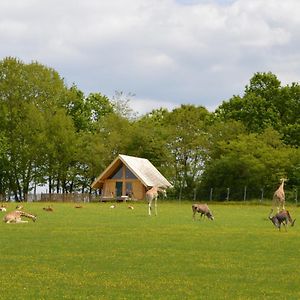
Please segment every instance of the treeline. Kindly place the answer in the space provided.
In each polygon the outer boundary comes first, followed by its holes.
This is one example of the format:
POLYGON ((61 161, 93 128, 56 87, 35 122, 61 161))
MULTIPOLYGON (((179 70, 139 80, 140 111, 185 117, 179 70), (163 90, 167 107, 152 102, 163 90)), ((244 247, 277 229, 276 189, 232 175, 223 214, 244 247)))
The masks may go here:
POLYGON ((230 194, 231 199, 241 200, 244 187, 251 191, 263 190, 266 197, 271 197, 271 193, 276 189, 281 177, 288 177, 288 188, 300 187, 300 86, 296 82, 284 87, 273 73, 255 73, 241 96, 234 96, 223 103, 213 112, 209 112, 205 107, 192 105, 183 105, 171 111, 161 108, 139 117, 129 107, 130 96, 119 92, 111 99, 100 93, 92 93, 87 96, 74 85, 68 87, 61 76, 53 69, 35 62, 27 64, 15 58, 9 57, 0 61, 0 193, 2 198, 26 199, 27 193, 35 191, 37 187, 47 185, 49 193, 95 192, 90 187, 91 183, 119 153, 147 158, 167 177, 174 187, 168 194, 175 198, 190 199, 195 196, 207 199, 213 188, 214 200, 224 200, 226 196, 226 188, 231 187, 230 194))

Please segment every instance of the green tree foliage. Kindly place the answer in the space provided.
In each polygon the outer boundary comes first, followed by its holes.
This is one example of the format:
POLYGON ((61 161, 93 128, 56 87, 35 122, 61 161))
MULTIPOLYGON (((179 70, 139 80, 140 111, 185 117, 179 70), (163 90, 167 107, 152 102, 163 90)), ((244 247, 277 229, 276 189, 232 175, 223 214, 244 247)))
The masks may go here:
POLYGON ((27 65, 17 59, 11 58, 7 58, 0 62, 0 102, 1 122, 4 136, 7 142, 7 149, 5 157, 7 163, 7 176, 9 180, 9 190, 11 190, 17 200, 26 197, 30 187, 30 183, 36 180, 41 174, 40 172, 43 161, 43 144, 46 140, 45 131, 46 124, 45 122, 46 116, 52 115, 64 95, 65 91, 63 82, 59 76, 53 69, 47 68, 34 62, 27 65))
POLYGON ((275 75, 270 73, 256 73, 250 80, 250 84, 245 87, 245 91, 243 97, 238 96, 234 96, 228 101, 224 102, 216 111, 216 116, 226 120, 232 119, 241 121, 250 132, 263 132, 266 128, 271 127, 283 134, 283 140, 288 144, 298 146, 300 142, 299 135, 299 122, 300 100, 300 86, 296 83, 282 87, 280 82, 275 75))
POLYGON ((259 191, 264 190, 266 196, 271 197, 280 178, 288 176, 292 167, 296 162, 296 155, 297 149, 293 149, 283 144, 280 135, 272 129, 266 129, 263 133, 259 134, 254 133, 250 134, 239 134, 236 138, 217 142, 216 146, 219 157, 216 157, 208 163, 204 173, 202 182, 203 194, 209 195, 210 188, 214 188, 214 197, 219 200, 225 200, 227 195, 227 187, 231 190, 230 194, 232 199, 238 200, 243 199, 243 191, 246 186, 251 197, 256 198, 260 198, 259 191))
POLYGON ((175 109, 167 115, 164 121, 164 126, 168 129, 167 146, 168 150, 172 159, 172 164, 173 176, 172 181, 174 185, 174 188, 180 196, 192 197, 194 191, 204 169, 205 164, 208 157, 207 148, 208 150, 206 123, 209 117, 209 112, 204 107, 191 105, 182 105, 181 107, 175 109))

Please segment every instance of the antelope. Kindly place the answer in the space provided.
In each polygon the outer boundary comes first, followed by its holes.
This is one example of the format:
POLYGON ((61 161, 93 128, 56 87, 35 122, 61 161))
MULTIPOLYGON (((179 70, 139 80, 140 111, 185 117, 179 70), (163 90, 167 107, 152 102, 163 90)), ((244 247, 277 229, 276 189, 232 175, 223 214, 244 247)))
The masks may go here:
POLYGON ((5 215, 3 219, 4 222, 9 224, 10 223, 28 223, 28 221, 24 221, 20 218, 22 217, 26 217, 31 219, 35 222, 37 217, 35 215, 21 211, 17 210, 12 212, 11 212, 5 215))
POLYGON ((273 210, 272 208, 269 217, 270 221, 271 220, 275 227, 277 227, 280 232, 281 228, 281 224, 283 224, 285 228, 285 231, 287 231, 287 226, 289 222, 293 228, 296 219, 292 220, 292 219, 288 210, 283 210, 276 214, 277 215, 272 216, 273 210))
POLYGON ((148 202, 148 213, 150 217, 151 216, 152 206, 153 199, 154 201, 155 211, 155 215, 157 215, 157 199, 160 192, 164 197, 168 196, 166 194, 166 190, 160 187, 152 187, 151 189, 147 191, 145 197, 146 195, 146 199, 148 202))
POLYGON ((201 219, 203 215, 207 217, 209 219, 214 220, 214 217, 211 212, 207 204, 194 204, 192 205, 193 217, 194 221, 195 219, 195 215, 197 212, 201 214, 201 219))

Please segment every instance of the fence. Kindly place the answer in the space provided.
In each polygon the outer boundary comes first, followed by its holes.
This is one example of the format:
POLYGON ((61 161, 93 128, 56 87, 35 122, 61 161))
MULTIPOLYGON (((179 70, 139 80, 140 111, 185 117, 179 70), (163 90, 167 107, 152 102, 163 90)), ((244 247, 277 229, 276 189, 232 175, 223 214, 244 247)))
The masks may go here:
MULTIPOLYGON (((266 200, 272 200, 274 192, 266 192, 263 187, 259 190, 251 189, 246 186, 238 188, 239 187, 230 188, 216 189, 212 188, 203 195, 200 195, 204 198, 211 201, 213 200, 220 201, 227 201, 234 200, 243 201, 257 199, 261 201, 266 200)), ((290 189, 285 189, 285 198, 287 201, 294 202, 298 205, 298 188, 294 188, 290 189)), ((197 195, 195 192, 194 196, 194 200, 196 199, 197 195)))
POLYGON ((35 202, 39 201, 44 202, 81 202, 85 203, 92 202, 98 202, 100 201, 100 197, 101 196, 87 193, 76 193, 60 194, 56 194, 50 193, 52 194, 41 193, 43 194, 28 194, 27 199, 28 202, 35 202))

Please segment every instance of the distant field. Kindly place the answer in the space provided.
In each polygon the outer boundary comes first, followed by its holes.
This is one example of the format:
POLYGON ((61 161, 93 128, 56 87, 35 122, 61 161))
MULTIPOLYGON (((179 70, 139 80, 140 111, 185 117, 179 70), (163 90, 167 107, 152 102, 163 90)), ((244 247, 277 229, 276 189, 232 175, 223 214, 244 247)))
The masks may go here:
MULTIPOLYGON (((111 210, 108 203, 87 204, 81 209, 75 209, 72 203, 53 203, 54 212, 45 212, 41 208, 49 204, 29 203, 24 205, 24 210, 39 215, 35 224, 30 219, 28 224, 8 224, 0 223, 1 274, 0 299, 242 299, 300 299, 300 269, 299 265, 300 225, 296 220, 295 227, 278 232, 267 218, 270 210, 270 206, 239 204, 209 204, 215 216, 215 221, 205 220, 192 221, 191 203, 183 203, 159 202, 159 216, 148 217, 146 203, 134 204, 135 210, 129 210, 126 204, 117 204, 117 208, 111 210)), ((292 217, 297 218, 300 209, 295 206, 289 206, 292 217)), ((16 204, 9 203, 9 211, 14 208, 16 204)), ((1 218, 5 213, 1 212, 1 218)))

